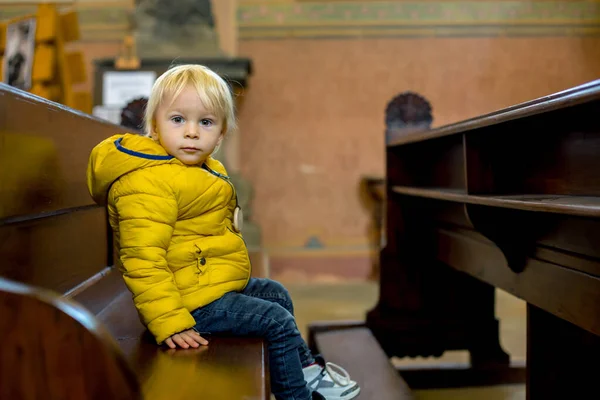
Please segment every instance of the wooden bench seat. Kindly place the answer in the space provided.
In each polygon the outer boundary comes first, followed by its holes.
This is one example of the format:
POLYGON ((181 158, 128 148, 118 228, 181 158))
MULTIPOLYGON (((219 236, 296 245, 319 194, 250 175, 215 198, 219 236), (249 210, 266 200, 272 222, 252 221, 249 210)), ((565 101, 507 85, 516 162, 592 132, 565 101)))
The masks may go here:
POLYGON ((140 322, 130 294, 119 272, 114 269, 111 235, 106 222, 106 211, 92 202, 85 184, 88 157, 93 146, 108 136, 125 131, 119 127, 0 84, 0 234, 0 341, 3 347, 0 359, 0 400, 29 399, 183 399, 270 399, 270 390, 266 347, 261 339, 210 337, 208 346, 189 350, 171 350, 158 346, 140 322))
POLYGON ((267 364, 267 354, 263 340, 232 337, 208 337, 209 345, 195 349, 175 350, 157 346, 153 338, 140 322, 130 294, 122 282, 116 271, 111 279, 121 281, 122 289, 107 306, 98 313, 96 317, 107 329, 116 341, 138 377, 145 399, 194 399, 207 398, 219 400, 238 399, 268 399, 270 394, 267 364))
POLYGON ((360 383, 361 391, 358 399, 365 400, 371 399, 384 400, 410 400, 414 399, 410 389, 400 376, 369 329, 359 323, 346 324, 335 323, 315 323, 310 326, 310 345, 314 352, 319 353, 327 360, 343 366, 354 380, 360 383))
POLYGON ((0 399, 31 398, 61 399, 66 394, 78 399, 110 398, 159 400, 164 399, 182 400, 203 398, 220 400, 239 399, 269 399, 270 391, 264 342, 260 339, 225 337, 211 337, 208 346, 185 350, 174 350, 158 347, 139 321, 129 293, 124 292, 95 317, 86 308, 75 302, 69 302, 65 297, 27 285, 14 283, 0 278, 0 337, 3 341, 3 356, 0 360, 0 399))

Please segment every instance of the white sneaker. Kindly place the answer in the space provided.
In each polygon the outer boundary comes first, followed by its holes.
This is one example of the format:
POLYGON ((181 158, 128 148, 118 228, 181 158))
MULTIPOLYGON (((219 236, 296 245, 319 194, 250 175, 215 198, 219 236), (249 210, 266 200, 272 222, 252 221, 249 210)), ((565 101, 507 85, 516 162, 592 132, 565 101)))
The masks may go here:
POLYGON ((327 400, 347 400, 355 398, 360 392, 360 387, 355 381, 351 380, 349 374, 342 367, 330 362, 326 363, 317 356, 317 363, 311 365, 303 369, 305 381, 311 390, 319 393, 327 400))

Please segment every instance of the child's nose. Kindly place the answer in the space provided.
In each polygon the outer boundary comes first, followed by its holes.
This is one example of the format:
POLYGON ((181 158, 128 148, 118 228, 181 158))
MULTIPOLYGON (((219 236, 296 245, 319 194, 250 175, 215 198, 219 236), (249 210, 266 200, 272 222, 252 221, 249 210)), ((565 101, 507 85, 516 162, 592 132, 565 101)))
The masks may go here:
POLYGON ((192 124, 186 128, 186 138, 198 138, 199 134, 197 127, 193 124, 192 124))

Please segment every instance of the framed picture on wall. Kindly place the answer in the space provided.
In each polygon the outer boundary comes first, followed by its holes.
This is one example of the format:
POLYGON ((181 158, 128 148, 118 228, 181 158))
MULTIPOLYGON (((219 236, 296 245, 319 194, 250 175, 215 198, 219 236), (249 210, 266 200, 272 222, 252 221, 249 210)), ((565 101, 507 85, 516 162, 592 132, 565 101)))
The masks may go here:
POLYGON ((103 74, 102 97, 104 106, 123 107, 133 100, 140 97, 149 97, 153 85, 158 75, 153 71, 108 71, 103 74))
POLYGON ((2 69, 3 72, 2 81, 11 86, 24 90, 30 90, 32 85, 32 74, 35 45, 36 18, 28 18, 8 23, 6 29, 6 45, 2 69))

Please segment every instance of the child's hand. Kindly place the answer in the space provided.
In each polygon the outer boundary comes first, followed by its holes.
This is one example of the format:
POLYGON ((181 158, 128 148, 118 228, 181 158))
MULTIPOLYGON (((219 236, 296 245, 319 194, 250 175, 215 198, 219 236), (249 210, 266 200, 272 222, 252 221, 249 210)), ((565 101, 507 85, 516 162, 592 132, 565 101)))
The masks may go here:
POLYGON ((186 349, 190 347, 195 348, 199 347, 199 345, 208 345, 208 341, 199 335, 194 329, 189 329, 173 335, 164 341, 171 349, 175 349, 178 346, 182 348, 186 349))

